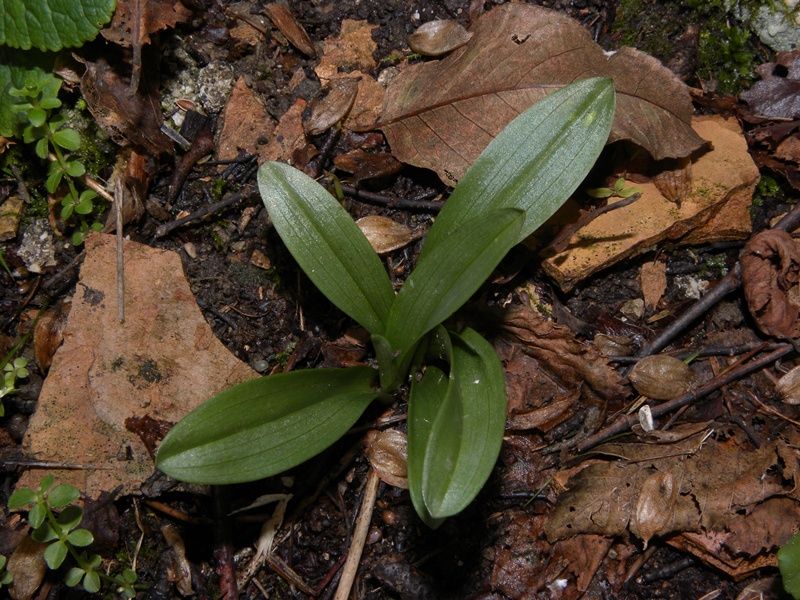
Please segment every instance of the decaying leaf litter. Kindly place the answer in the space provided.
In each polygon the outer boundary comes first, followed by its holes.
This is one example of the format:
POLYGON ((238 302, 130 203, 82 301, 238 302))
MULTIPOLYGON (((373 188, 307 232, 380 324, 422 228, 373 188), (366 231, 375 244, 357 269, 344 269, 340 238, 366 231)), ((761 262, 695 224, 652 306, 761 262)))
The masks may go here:
MULTIPOLYGON (((4 452, 12 456, 91 468, 56 472, 94 498, 116 489, 115 479, 89 484, 142 458, 122 492, 123 526, 104 520, 98 528, 132 536, 134 497, 184 510, 192 518, 209 517, 199 494, 148 479, 147 446, 159 429, 145 418, 176 419, 167 412, 186 410, 164 386, 192 381, 254 376, 243 362, 205 367, 196 359, 216 343, 202 323, 170 333, 168 304, 189 303, 193 293, 214 331, 235 355, 260 372, 365 360, 364 340, 295 273, 248 185, 256 159, 289 160, 318 176, 335 165, 352 214, 393 235, 386 263, 397 283, 408 273, 437 202, 473 157, 463 137, 488 139, 538 93, 588 75, 612 75, 635 116, 644 103, 649 119, 620 123, 614 135, 648 148, 651 160, 626 143, 617 143, 585 188, 611 187, 620 178, 642 190, 640 198, 575 230, 569 227, 589 196, 576 196, 577 210, 558 215, 549 229, 508 261, 461 318, 492 335, 506 365, 510 425, 497 472, 476 504, 433 534, 414 518, 394 457, 382 470, 393 486, 381 486, 355 583, 358 596, 447 597, 459 581, 459 598, 480 591, 510 598, 599 596, 604 586, 620 597, 652 597, 670 565, 694 556, 694 566, 674 577, 665 593, 674 597, 698 597, 717 588, 732 598, 748 587, 773 585, 774 552, 796 529, 794 405, 779 402, 775 382, 792 363, 798 265, 791 216, 774 231, 749 238, 738 269, 736 247, 753 233, 749 219, 758 167, 784 178, 789 204, 797 189, 796 114, 766 105, 794 81, 792 52, 775 58, 790 75, 764 66, 763 79, 738 107, 692 89, 697 104, 718 114, 701 117, 721 138, 694 123, 688 88, 650 57, 628 50, 606 58, 578 21, 517 3, 485 12, 465 5, 454 15, 444 6, 381 28, 357 17, 324 26, 310 6, 291 7, 313 35, 314 61, 286 11, 216 6, 200 21, 193 49, 205 64, 234 63, 216 122, 201 118, 195 141, 209 131, 231 164, 191 167, 205 152, 175 150, 160 131, 161 115, 145 32, 130 64, 121 56, 81 57, 87 69, 81 89, 100 124, 113 127, 114 141, 134 146, 125 177, 131 204, 125 230, 143 246, 126 248, 127 261, 155 245, 180 253, 192 292, 175 285, 176 255, 164 276, 126 274, 128 289, 149 302, 128 300, 126 322, 132 337, 106 355, 74 320, 101 310, 112 321, 116 311, 113 259, 106 239, 87 242, 87 264, 106 264, 105 271, 84 271, 73 291, 59 272, 75 251, 60 252, 32 295, 33 275, 8 288, 3 300, 22 316, 5 324, 10 346, 52 290, 67 289, 75 306, 24 441, 17 446, 33 390, 7 400, 4 452), (661 401, 636 400, 625 368, 649 348, 665 348, 687 359, 698 380, 661 401), (440 61, 404 58, 405 31, 424 21, 456 16, 472 35, 440 61), (77 395, 98 418, 99 446, 58 428, 65 408, 78 413, 77 395), (167 358, 148 337, 153 322, 167 344, 187 335, 188 357, 167 358), (547 279, 536 272, 536 254, 558 230, 568 232, 566 248, 546 257, 547 279), (170 222, 217 200, 228 212, 173 228, 170 222), (470 86, 465 58, 474 56, 479 73, 493 69, 485 90, 470 86), (658 207, 655 232, 645 234, 634 210, 645 206, 648 217, 658 207), (713 297, 714 289, 730 292, 720 303, 697 310, 692 294, 713 297), (666 266, 667 288, 645 279, 645 265, 666 266), (569 270, 564 253, 610 256, 569 270), (247 69, 262 60, 270 66, 271 78, 258 79, 247 69), (408 167, 397 173, 397 161, 435 169, 440 179, 408 167), (656 428, 651 431, 640 407, 650 404, 656 428), (344 119, 341 134, 325 132, 328 123, 344 119), (175 169, 162 153, 184 155, 175 169), (613 427, 627 439, 607 440, 613 427), (351 197, 383 203, 376 209, 351 197), (215 198, 214 181, 225 181, 215 198), (596 230, 602 217, 612 226, 596 230)), ((292 493, 297 503, 276 536, 270 570, 254 568, 253 576, 266 590, 287 596, 285 578, 310 594, 333 594, 366 477, 359 432, 289 481, 233 489, 231 509, 246 505, 263 493, 292 493)), ((161 508, 144 510, 151 548, 181 548, 161 508)), ((384 415, 371 415, 367 429, 402 427, 403 405, 384 415)), ((23 533, 8 514, 0 554, 8 554, 23 533)), ((260 525, 236 524, 235 551, 255 541, 260 525)), ((221 538, 181 563, 188 569, 205 568, 221 538)), ((371 461, 403 451, 371 441, 371 461)), ((169 17, 160 17, 169 27, 189 18, 177 2, 169 17)), ((164 552, 145 565, 153 573, 170 568, 164 552)), ((41 331, 36 350, 55 345, 53 329, 41 331)), ((21 265, 13 240, 3 256, 14 269, 21 265)), ((219 560, 221 586, 230 576, 230 564, 219 560)), ((39 480, 44 470, 26 469, 27 482, 39 480)), ((588 8, 582 23, 607 14, 588 8)), ((198 530, 187 524, 180 532, 191 540, 198 530)), ((186 402, 200 402, 212 393, 199 392, 186 402)), ((202 593, 211 578, 201 576, 196 591, 202 593)), ((208 93, 193 106, 213 105, 208 93)), ((268 522, 272 504, 260 513, 268 522)), ((254 582, 243 593, 257 595, 254 582)))

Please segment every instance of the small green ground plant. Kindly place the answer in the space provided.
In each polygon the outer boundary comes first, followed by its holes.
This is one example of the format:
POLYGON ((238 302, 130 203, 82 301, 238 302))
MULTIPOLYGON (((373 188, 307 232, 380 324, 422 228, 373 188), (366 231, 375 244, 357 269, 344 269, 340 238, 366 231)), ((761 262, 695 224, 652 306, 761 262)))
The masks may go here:
POLYGON ((345 434, 372 401, 389 397, 409 381, 408 414, 408 476, 412 501, 420 517, 433 528, 471 503, 487 479, 498 457, 505 426, 506 402, 503 367, 491 344, 473 329, 452 330, 443 323, 477 291, 509 250, 539 227, 571 195, 592 166, 608 139, 615 108, 615 93, 611 80, 596 78, 576 82, 543 99, 511 122, 482 153, 452 193, 429 233, 414 270, 397 295, 377 254, 342 206, 318 183, 286 164, 265 163, 258 172, 259 189, 276 230, 305 273, 331 301, 370 333, 379 369, 363 366, 282 373, 243 383, 217 395, 180 421, 163 440, 156 459, 158 469, 182 481, 216 484, 244 482, 278 474, 313 457, 345 434))
POLYGON ((126 568, 120 575, 111 576, 99 570, 102 562, 100 555, 91 555, 80 549, 89 546, 94 540, 90 531, 78 527, 83 517, 83 508, 73 504, 80 496, 79 490, 70 484, 54 485, 54 477, 50 475, 44 477, 36 490, 25 488, 13 492, 8 502, 8 509, 17 510, 28 507, 28 521, 33 529, 31 536, 35 541, 47 544, 43 556, 48 567, 53 570, 60 569, 69 554, 76 564, 67 571, 64 578, 67 585, 73 587, 79 584, 89 593, 100 592, 102 580, 113 585, 116 591, 126 598, 132 598, 137 594, 134 587, 137 577, 134 571, 126 568))
POLYGON ((0 417, 4 416, 4 406, 1 399, 18 391, 16 384, 17 380, 27 378, 29 374, 27 367, 27 358, 19 357, 5 364, 0 374, 3 378, 0 381, 0 417))

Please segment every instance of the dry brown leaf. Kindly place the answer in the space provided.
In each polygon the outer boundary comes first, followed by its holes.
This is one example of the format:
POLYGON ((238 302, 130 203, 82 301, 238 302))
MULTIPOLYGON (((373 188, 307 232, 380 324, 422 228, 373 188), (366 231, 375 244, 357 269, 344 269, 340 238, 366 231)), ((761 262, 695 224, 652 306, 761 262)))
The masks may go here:
POLYGON ((677 159, 665 159, 657 163, 658 171, 652 176, 652 180, 656 187, 663 196, 669 200, 679 205, 692 193, 692 164, 689 156, 677 159))
POLYGON ((440 56, 452 51, 466 44, 472 36, 461 24, 453 20, 434 20, 421 25, 408 39, 408 43, 411 50, 417 53, 428 56, 440 56))
POLYGON ((696 244, 746 238, 751 232, 750 210, 753 191, 759 178, 759 172, 748 151, 747 144, 737 121, 716 115, 695 118, 692 125, 702 137, 711 141, 715 149, 698 157, 693 163, 693 193, 678 207, 663 196, 652 182, 636 184, 644 191, 640 198, 628 205, 600 216, 573 234, 567 249, 544 261, 543 266, 564 290, 569 290, 579 281, 620 261, 650 250, 662 241, 685 244, 696 244))
POLYGON ((596 448, 599 456, 621 457, 625 460, 595 461, 570 479, 568 491, 560 495, 555 510, 545 528, 548 539, 555 540, 582 533, 594 533, 617 537, 635 528, 632 523, 645 482, 656 473, 665 478, 654 483, 664 482, 668 473, 673 479, 673 490, 678 489, 671 513, 660 529, 651 528, 652 536, 683 532, 684 537, 704 537, 717 539, 717 554, 740 558, 747 553, 757 553, 784 543, 792 536, 791 527, 743 533, 748 515, 767 502, 790 499, 772 518, 795 523, 798 503, 795 493, 797 478, 800 474, 796 457, 784 441, 775 441, 753 451, 744 436, 735 435, 725 441, 708 440, 702 431, 693 436, 671 444, 609 443, 596 448))
POLYGON ((16 237, 22 213, 24 202, 21 196, 17 195, 12 195, 0 205, 0 242, 8 241, 16 237))
POLYGON ((407 439, 404 433, 396 429, 390 429, 381 431, 371 431, 367 438, 367 456, 372 467, 377 473, 381 480, 390 485, 404 489, 408 489, 407 467, 407 439))
POLYGON ((366 180, 388 176, 397 173, 404 166, 389 153, 381 152, 370 154, 361 149, 356 149, 352 151, 334 158, 334 163, 337 168, 353 175, 356 184, 366 180))
POLYGON ((355 101, 359 85, 359 78, 348 77, 350 78, 337 78, 331 81, 330 89, 325 97, 311 106, 311 115, 305 125, 305 130, 308 135, 318 135, 332 127, 345 118, 351 109, 355 101))
POLYGON ((640 275, 640 280, 645 307, 646 311, 651 313, 655 310, 665 291, 667 286, 666 267, 666 263, 658 260, 642 264, 640 275))
POLYGON ((441 61, 418 64, 404 70, 389 86, 380 124, 396 156, 404 162, 435 170, 443 181, 450 184, 459 179, 490 141, 518 114, 548 94, 574 81, 594 76, 613 77, 617 93, 617 109, 610 140, 630 140, 646 149, 656 160, 687 156, 705 143, 691 128, 692 105, 686 86, 654 58, 631 48, 625 48, 608 57, 579 23, 557 12, 521 3, 510 3, 499 6, 478 19, 469 42, 441 61))
POLYGON ((126 319, 122 324, 117 320, 116 236, 93 234, 86 238, 86 255, 61 346, 55 356, 22 445, 28 454, 39 459, 98 467, 90 470, 27 470, 19 485, 34 488, 43 475, 51 473, 62 483, 71 483, 93 498, 122 484, 122 494, 138 493, 144 480, 155 470, 144 443, 124 428, 125 419, 147 415, 174 423, 217 392, 259 375, 230 353, 214 335, 195 302, 177 253, 151 248, 129 241, 124 242, 126 319))
POLYGON ((774 154, 776 158, 791 163, 800 164, 800 134, 795 134, 784 139, 775 150, 774 154))
POLYGON ((546 406, 535 409, 517 413, 509 414, 507 418, 507 425, 506 429, 512 431, 538 429, 546 431, 556 423, 564 418, 570 409, 580 398, 580 386, 574 390, 566 393, 556 398, 546 406))
POLYGON ((403 247, 419 236, 417 235, 407 227, 387 217, 376 215, 372 215, 359 219, 356 223, 367 238, 375 251, 379 254, 383 255, 403 247))
POLYGON ((273 136, 260 154, 263 160, 280 161, 284 162, 290 159, 295 151, 303 147, 306 143, 302 120, 302 114, 306 107, 306 101, 299 97, 292 106, 286 111, 273 131, 273 136))
POLYGON ((741 256, 742 279, 744 292, 750 312, 761 330, 768 335, 776 337, 795 337, 798 333, 797 319, 800 312, 797 295, 797 286, 800 279, 800 247, 787 232, 776 230, 769 230, 756 235, 746 244, 741 256))
POLYGON ((81 79, 81 91, 89 109, 100 127, 117 143, 122 146, 131 145, 152 156, 157 156, 172 149, 172 141, 160 131, 163 120, 160 104, 158 89, 149 78, 145 78, 144 83, 136 93, 131 93, 129 76, 120 74, 105 58, 100 57, 95 61, 85 58, 75 57, 85 65, 86 70, 81 79))
POLYGON ((323 43, 323 54, 318 65, 315 70, 322 83, 326 84, 340 73, 340 69, 350 72, 357 70, 368 72, 376 67, 373 54, 377 49, 377 44, 372 38, 372 32, 377 26, 371 25, 366 21, 356 21, 345 19, 342 23, 339 37, 326 39, 323 43))
POLYGON ((787 52, 781 52, 776 55, 776 63, 767 63, 756 67, 756 72, 763 78, 750 89, 740 94, 740 98, 748 104, 752 112, 766 117, 795 119, 800 117, 800 49, 787 52))
POLYGON ((186 22, 191 16, 192 12, 177 0, 118 0, 113 18, 110 24, 99 32, 106 40, 124 47, 130 47, 137 43, 144 45, 151 43, 150 35, 164 29, 175 27, 179 23, 186 22))
POLYGON ((627 392, 621 384, 621 377, 595 347, 578 342, 570 329, 547 320, 526 305, 506 312, 502 325, 503 329, 517 338, 525 345, 525 351, 535 357, 547 369, 555 375, 570 388, 584 381, 596 392, 604 397, 624 396, 627 392))
POLYGON ((234 158, 242 151, 259 155, 260 161, 269 160, 268 146, 263 142, 271 137, 275 127, 257 94, 248 87, 243 77, 239 77, 235 85, 223 113, 223 125, 218 140, 218 159, 223 160, 229 160, 234 158))
POLYGON ((643 482, 636 505, 635 513, 630 525, 631 532, 643 541, 646 549, 650 539, 664 528, 671 517, 679 489, 671 473, 655 472, 643 482))
POLYGON ((53 356, 63 341, 63 334, 70 308, 70 303, 60 303, 55 307, 47 309, 40 317, 36 323, 33 339, 35 359, 39 369, 46 374, 51 365, 53 356))
POLYGON ((273 24, 286 38, 290 43, 307 56, 312 58, 316 57, 316 51, 310 38, 305 30, 291 12, 288 6, 277 2, 266 4, 263 10, 267 17, 271 20, 273 24))

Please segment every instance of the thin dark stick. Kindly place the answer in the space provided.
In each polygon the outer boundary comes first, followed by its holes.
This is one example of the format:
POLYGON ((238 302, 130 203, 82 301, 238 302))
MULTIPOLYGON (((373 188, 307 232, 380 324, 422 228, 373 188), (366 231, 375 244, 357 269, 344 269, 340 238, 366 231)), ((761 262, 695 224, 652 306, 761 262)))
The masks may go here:
MULTIPOLYGON (((740 362, 727 371, 680 397, 651 408, 653 417, 658 417, 689 404, 746 375, 763 368, 780 358, 794 351, 793 344, 784 344, 772 352, 760 358, 748 363, 740 362)), ((630 427, 638 422, 638 415, 621 415, 613 422, 585 440, 576 447, 576 453, 582 453, 613 436, 627 431, 630 427)))
POLYGON ((437 195, 437 192, 430 192, 413 199, 406 199, 397 197, 393 197, 357 189, 351 185, 341 184, 341 188, 344 194, 350 197, 373 204, 394 208, 412 210, 419 210, 431 212, 439 212, 443 206, 443 202, 425 200, 420 198, 431 197, 437 195))
POLYGON ((116 226, 116 249, 117 283, 117 293, 118 319, 119 323, 124 323, 125 319, 124 294, 125 289, 124 280, 124 260, 123 237, 123 221, 122 214, 123 192, 121 183, 118 178, 115 185, 114 203, 116 226))
POLYGON ((155 234, 154 238, 160 238, 190 222, 201 219, 207 215, 219 212, 233 205, 243 199, 249 199, 253 193, 252 187, 248 185, 244 189, 234 193, 220 201, 208 205, 181 218, 162 225, 157 228, 155 234))

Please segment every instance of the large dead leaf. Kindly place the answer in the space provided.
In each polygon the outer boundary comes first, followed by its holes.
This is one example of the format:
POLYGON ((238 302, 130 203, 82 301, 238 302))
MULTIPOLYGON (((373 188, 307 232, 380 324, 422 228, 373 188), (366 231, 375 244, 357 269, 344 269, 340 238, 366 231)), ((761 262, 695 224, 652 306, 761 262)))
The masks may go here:
POLYGON ((763 565, 762 555, 770 555, 767 562, 774 563, 773 550, 792 536, 798 502, 794 493, 798 475, 798 460, 784 441, 775 441, 757 450, 749 450, 747 443, 735 436, 725 441, 708 440, 701 446, 705 433, 701 432, 672 444, 620 443, 605 444, 595 449, 599 454, 622 459, 593 462, 570 479, 568 491, 559 496, 555 511, 544 528, 549 540, 563 539, 581 533, 600 534, 613 537, 625 535, 627 531, 646 538, 678 532, 693 532, 694 537, 713 536, 726 556, 748 559, 749 568, 763 565), (773 525, 755 532, 748 525, 751 514, 761 515, 765 505, 783 512, 772 513, 773 525), (785 496, 791 496, 790 502, 784 503, 785 496))
POLYGON ((404 162, 435 170, 443 181, 451 184, 458 180, 491 140, 518 114, 548 94, 576 80, 597 76, 613 77, 617 93, 617 109, 610 140, 630 140, 646 149, 656 159, 687 156, 705 143, 691 128, 692 106, 686 86, 654 58, 632 48, 625 48, 608 57, 580 24, 557 12, 522 3, 508 3, 485 14, 476 22, 471 40, 442 61, 419 64, 406 69, 389 87, 380 124, 396 156, 404 162))
POLYGON ((218 159, 223 160, 229 160, 235 158, 242 150, 251 154, 259 154, 260 162, 270 159, 267 148, 261 141, 271 138, 274 126, 263 104, 256 94, 248 87, 242 76, 235 84, 223 114, 223 126, 219 135, 218 148, 218 159))
POLYGON ((777 54, 776 63, 767 63, 756 67, 756 71, 763 79, 758 82, 749 90, 740 95, 754 113, 774 118, 786 118, 791 119, 800 117, 800 49, 789 52, 782 52, 777 54))
POLYGON ((693 125, 700 134, 713 143, 714 149, 696 158, 692 165, 693 177, 691 193, 679 206, 664 197, 653 182, 636 183, 643 191, 640 198, 628 205, 601 215, 573 234, 568 248, 547 259, 542 265, 564 290, 570 289, 579 281, 611 265, 651 249, 659 243, 668 242, 690 245, 747 238, 751 231, 750 209, 753 191, 759 179, 759 172, 748 152, 746 142, 737 121, 717 115, 694 118, 693 125))
POLYGON ((182 274, 181 260, 178 254, 125 241, 126 322, 117 321, 115 237, 97 234, 86 238, 86 255, 64 336, 64 342, 56 354, 23 443, 28 454, 38 459, 87 466, 87 470, 27 470, 19 485, 35 487, 44 475, 52 472, 60 483, 72 483, 92 498, 123 484, 123 493, 136 492, 143 481, 153 473, 154 465, 142 441, 125 428, 126 419, 148 415, 161 420, 176 422, 203 401, 226 388, 258 375, 222 346, 203 317, 182 274))

